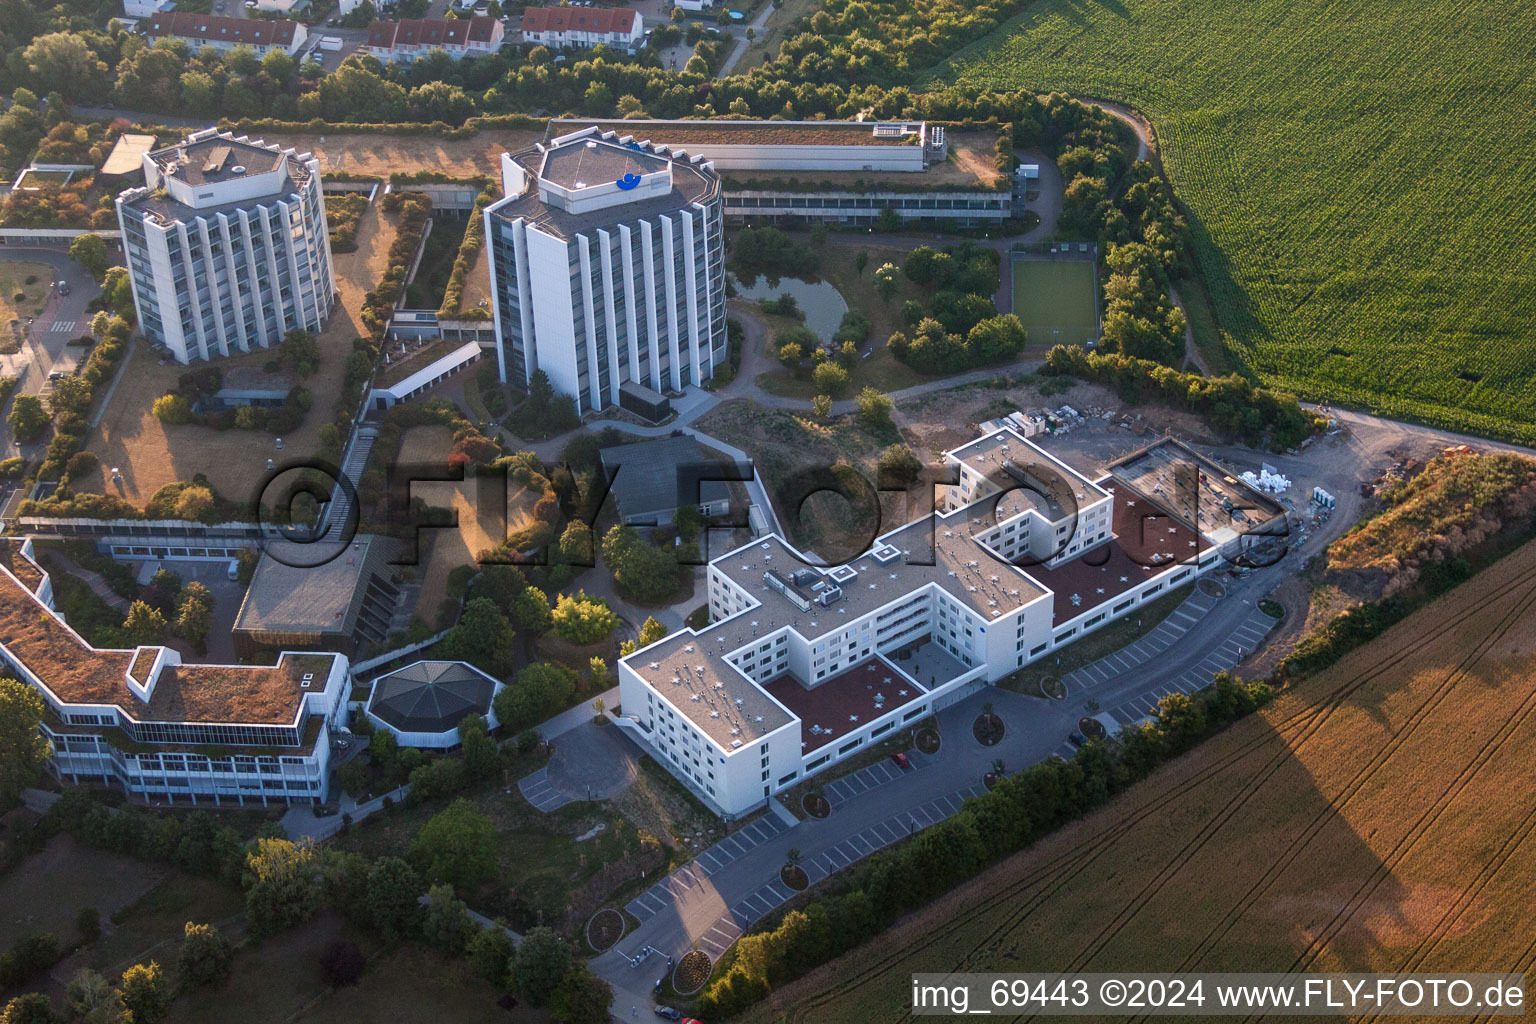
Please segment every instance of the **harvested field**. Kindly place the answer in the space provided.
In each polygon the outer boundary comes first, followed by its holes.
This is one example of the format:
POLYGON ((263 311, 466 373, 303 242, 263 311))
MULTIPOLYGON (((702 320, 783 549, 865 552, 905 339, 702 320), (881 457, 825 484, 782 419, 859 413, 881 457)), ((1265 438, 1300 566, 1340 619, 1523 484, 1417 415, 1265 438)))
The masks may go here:
POLYGON ((1303 681, 1267 708, 1165 767, 1092 815, 985 873, 867 945, 780 991, 740 1020, 903 1020, 913 970, 1401 971, 1528 970, 1536 948, 1524 919, 1536 893, 1531 836, 1536 827, 1536 792, 1528 769, 1536 744, 1536 694, 1528 684, 1536 651, 1536 544, 1529 544, 1324 672, 1303 681))
MULTIPOLYGON (((203 473, 221 495, 237 501, 255 500, 253 489, 263 477, 267 458, 299 460, 318 451, 318 431, 331 417, 331 406, 341 390, 345 362, 355 339, 364 333, 358 316, 365 294, 382 278, 397 220, 374 207, 363 213, 356 237, 357 251, 333 256, 340 300, 319 338, 321 361, 318 372, 301 382, 314 395, 314 404, 300 429, 284 436, 285 449, 278 452, 272 435, 263 430, 220 430, 200 425, 165 425, 150 413, 154 401, 173 387, 186 368, 170 361, 161 366, 146 344, 135 344, 97 427, 91 433, 86 448, 99 456, 103 468, 76 482, 78 491, 103 492, 103 469, 120 468, 123 483, 110 485, 112 493, 142 507, 159 487, 203 473)), ((238 366, 260 368, 273 357, 267 350, 211 362, 225 372, 238 366)))
POLYGON ((387 177, 405 168, 415 172, 436 172, 456 177, 499 173, 500 154, 525 149, 543 137, 543 130, 511 129, 480 132, 466 139, 444 139, 428 135, 336 134, 328 131, 323 135, 282 135, 282 144, 300 152, 311 151, 320 162, 322 174, 343 177, 348 173, 387 177))

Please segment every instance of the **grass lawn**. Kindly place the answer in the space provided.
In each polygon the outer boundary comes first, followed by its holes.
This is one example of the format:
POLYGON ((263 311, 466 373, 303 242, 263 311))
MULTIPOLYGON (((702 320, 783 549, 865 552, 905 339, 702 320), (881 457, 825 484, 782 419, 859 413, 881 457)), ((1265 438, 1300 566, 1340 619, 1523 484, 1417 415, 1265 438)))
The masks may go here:
POLYGON ((12 319, 40 316, 51 293, 54 272, 50 266, 36 263, 0 261, 0 328, 6 328, 12 319))
POLYGON ((508 1022, 512 1024, 547 1020, 541 1012, 518 1009, 509 1014, 495 1005, 500 994, 474 974, 463 960, 447 960, 412 944, 384 950, 373 935, 350 928, 335 915, 325 914, 315 921, 241 949, 236 954, 232 976, 225 986, 181 993, 173 1004, 167 1024, 190 1024, 216 1020, 228 1024, 268 1024, 273 1021, 361 1024, 464 1022, 508 1022), (329 989, 322 978, 318 959, 328 944, 338 940, 355 942, 369 958, 369 969, 357 986, 340 990, 329 989))
POLYGON ((1057 260, 1041 259, 1011 263, 1013 303, 1014 310, 1026 330, 1030 347, 1048 350, 1054 344, 1079 344, 1097 336, 1096 283, 1093 263, 1085 260, 1057 260))
POLYGON ((1223 344, 1239 363, 1273 385, 1437 424, 1528 441, 1536 437, 1536 339, 1528 328, 1536 314, 1536 250, 1528 244, 1535 198, 1516 169, 1534 145, 1530 121, 1510 112, 1536 109, 1536 71, 1526 37, 1509 26, 1529 23, 1530 6, 1519 1, 1391 3, 1351 14, 1324 0, 1262 0, 1195 5, 1185 0, 1138 0, 1086 6, 1073 0, 1040 0, 938 70, 935 79, 964 86, 1065 92, 1131 103, 1151 119, 1171 182, 1187 210, 1195 241, 1195 265, 1209 292, 1223 344))
POLYGON ((100 851, 80 844, 65 834, 53 836, 43 850, 29 857, 0 880, 0 946, 7 948, 22 936, 52 932, 65 948, 79 939, 73 923, 78 910, 92 906, 106 916, 132 903, 170 874, 171 869, 100 851))

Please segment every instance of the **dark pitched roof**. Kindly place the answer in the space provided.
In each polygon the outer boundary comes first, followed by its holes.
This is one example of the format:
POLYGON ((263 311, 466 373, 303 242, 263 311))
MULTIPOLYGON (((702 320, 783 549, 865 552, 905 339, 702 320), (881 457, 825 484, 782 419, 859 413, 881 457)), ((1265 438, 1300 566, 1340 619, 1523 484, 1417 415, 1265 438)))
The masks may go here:
POLYGON ((611 489, 621 513, 627 517, 669 511, 684 505, 706 504, 729 499, 729 489, 724 481, 699 479, 708 472, 718 476, 719 464, 707 457, 698 441, 688 436, 674 436, 601 449, 600 456, 605 471, 611 474, 618 470, 611 489))
POLYGON ((378 679, 374 684, 368 707, 373 714, 403 732, 445 732, 454 728, 469 714, 486 714, 490 708, 496 685, 494 680, 462 662, 425 661, 415 663, 378 679))
POLYGON ((524 11, 521 28, 523 32, 559 31, 579 31, 601 33, 628 33, 632 31, 638 14, 634 9, 618 8, 530 7, 524 11))
POLYGON ((158 13, 151 18, 146 34, 150 37, 174 37, 249 45, 291 45, 296 37, 298 23, 290 20, 260 20, 181 12, 158 13))

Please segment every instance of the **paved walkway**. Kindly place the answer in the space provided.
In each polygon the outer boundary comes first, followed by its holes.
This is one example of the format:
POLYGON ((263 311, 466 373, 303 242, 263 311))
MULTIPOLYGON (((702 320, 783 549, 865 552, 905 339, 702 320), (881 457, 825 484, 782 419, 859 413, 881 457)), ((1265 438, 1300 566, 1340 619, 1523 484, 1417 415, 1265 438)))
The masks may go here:
POLYGON ((101 574, 81 567, 66 555, 56 550, 49 550, 43 558, 50 566, 55 566, 84 583, 111 608, 126 613, 130 606, 129 602, 113 590, 101 574))
POLYGON ((547 813, 572 802, 610 799, 629 787, 638 773, 640 751, 615 725, 598 726, 594 721, 591 706, 581 705, 585 710, 585 721, 560 733, 551 758, 545 766, 519 781, 518 787, 523 796, 537 809, 547 813))

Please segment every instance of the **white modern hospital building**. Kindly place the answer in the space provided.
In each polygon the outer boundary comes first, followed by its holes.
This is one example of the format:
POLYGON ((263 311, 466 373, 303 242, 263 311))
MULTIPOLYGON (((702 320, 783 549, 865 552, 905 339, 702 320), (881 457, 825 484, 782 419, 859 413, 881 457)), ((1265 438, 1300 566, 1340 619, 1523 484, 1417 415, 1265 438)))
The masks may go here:
POLYGON ((581 414, 618 404, 625 383, 660 392, 675 392, 711 379, 715 366, 726 358, 724 259, 719 180, 709 162, 588 127, 502 159, 504 199, 485 209, 499 366, 503 379, 523 386, 535 370, 544 370, 557 391, 574 396, 581 414))
POLYGON ((1181 444, 1168 438, 1111 464, 1103 475, 1090 479, 1010 430, 999 430, 946 454, 951 477, 937 511, 881 536, 864 555, 835 568, 812 564, 776 534, 714 559, 708 567, 710 625, 671 635, 619 661, 620 726, 719 813, 737 816, 900 727, 908 726, 1218 566, 1284 522, 1285 509, 1181 444))
POLYGON ((290 329, 320 332, 331 310, 336 290, 317 160, 308 155, 210 129, 189 135, 182 143, 143 156, 145 186, 124 191, 115 201, 141 330, 151 342, 164 347, 181 363, 275 346, 290 329))

